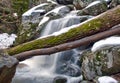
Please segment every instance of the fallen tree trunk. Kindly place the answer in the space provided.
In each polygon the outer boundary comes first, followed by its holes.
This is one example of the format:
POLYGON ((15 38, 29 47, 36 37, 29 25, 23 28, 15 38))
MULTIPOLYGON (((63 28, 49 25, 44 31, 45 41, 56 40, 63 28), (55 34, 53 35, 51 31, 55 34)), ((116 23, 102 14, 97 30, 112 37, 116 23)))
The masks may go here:
POLYGON ((66 32, 56 36, 48 36, 48 37, 35 40, 34 40, 30 42, 25 43, 9 49, 7 49, 7 52, 11 55, 13 55, 21 53, 27 51, 38 49, 44 48, 48 48, 58 45, 69 42, 73 41, 89 36, 97 33, 100 32, 107 30, 114 26, 118 24, 120 24, 120 6, 117 6, 116 8, 109 10, 106 12, 102 14, 101 14, 98 16, 85 22, 80 24, 79 26, 75 26, 75 27, 71 29, 66 32))
POLYGON ((114 35, 120 34, 120 26, 117 27, 113 29, 102 32, 94 35, 83 38, 82 39, 67 43, 63 44, 48 48, 38 49, 24 52, 14 55, 19 61, 22 61, 31 57, 36 56, 44 55, 48 55, 58 52, 68 50, 79 47, 83 45, 89 44, 97 41, 104 38, 114 35))

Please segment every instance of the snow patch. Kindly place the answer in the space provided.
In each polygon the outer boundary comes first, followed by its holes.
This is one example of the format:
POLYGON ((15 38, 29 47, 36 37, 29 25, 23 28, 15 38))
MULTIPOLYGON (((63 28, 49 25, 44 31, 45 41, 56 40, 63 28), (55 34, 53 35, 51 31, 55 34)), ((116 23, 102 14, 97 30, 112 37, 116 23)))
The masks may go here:
POLYGON ((120 45, 120 37, 117 37, 114 36, 107 38, 99 41, 94 44, 91 50, 93 51, 91 52, 94 52, 98 50, 103 48, 104 47, 110 46, 113 45, 111 46, 116 45, 120 45))
MULTIPOLYGON (((38 5, 32 8, 23 14, 22 16, 30 16, 32 12, 38 11, 38 10, 35 10, 38 8, 43 6, 48 5, 48 3, 45 3, 38 5)), ((43 12, 43 8, 42 11, 40 8, 39 11, 39 12, 43 12)), ((45 11, 45 10, 44 9, 44 11, 45 11)))
POLYGON ((0 49, 4 49, 10 47, 8 46, 12 45, 15 40, 16 37, 18 37, 14 34, 8 35, 10 34, 4 33, 2 34, 0 34, 0 49))
POLYGON ((118 83, 118 81, 111 77, 107 76, 101 76, 103 77, 99 77, 98 80, 99 83, 118 83))
POLYGON ((45 14, 45 16, 46 16, 51 13, 53 13, 58 14, 66 11, 68 7, 66 6, 60 6, 52 10, 45 14))
POLYGON ((51 0, 47 0, 47 2, 50 2, 54 4, 59 4, 57 3, 56 2, 51 0))
POLYGON ((88 8, 93 6, 101 2, 99 1, 95 1, 91 3, 85 8, 88 8))
POLYGON ((46 16, 44 16, 42 20, 40 22, 38 26, 39 26, 44 23, 48 21, 50 18, 46 16))

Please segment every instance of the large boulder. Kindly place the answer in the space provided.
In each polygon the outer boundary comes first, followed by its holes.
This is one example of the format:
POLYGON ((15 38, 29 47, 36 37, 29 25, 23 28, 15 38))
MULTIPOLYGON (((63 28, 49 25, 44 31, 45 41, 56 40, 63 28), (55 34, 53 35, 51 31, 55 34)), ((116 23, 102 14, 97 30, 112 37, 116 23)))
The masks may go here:
POLYGON ((109 46, 111 47, 106 47, 108 48, 101 49, 95 52, 94 53, 89 50, 88 50, 82 54, 83 56, 81 60, 82 60, 82 68, 83 76, 86 78, 84 79, 90 80, 94 79, 96 76, 109 75, 115 74, 119 72, 120 72, 120 66, 119 68, 120 64, 120 46, 109 46))
POLYGON ((91 15, 95 16, 100 14, 108 10, 108 6, 106 1, 95 1, 91 3, 87 6, 81 10, 79 10, 78 15, 91 15))
POLYGON ((8 55, 8 54, 1 50, 0 51, 0 83, 11 83, 11 82, 16 70, 16 67, 18 63, 17 59, 13 57, 8 55))

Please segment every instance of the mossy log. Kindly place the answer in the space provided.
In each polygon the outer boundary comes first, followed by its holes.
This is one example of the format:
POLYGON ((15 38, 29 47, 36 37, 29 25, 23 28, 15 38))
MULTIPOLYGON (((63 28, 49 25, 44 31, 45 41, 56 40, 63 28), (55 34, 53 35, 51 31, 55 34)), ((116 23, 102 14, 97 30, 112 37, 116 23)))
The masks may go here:
POLYGON ((17 46, 9 49, 7 49, 7 51, 10 55, 14 55, 19 53, 31 50, 39 49, 43 48, 47 48, 51 47, 65 43, 76 40, 92 35, 98 33, 109 29, 114 26, 118 24, 120 24, 120 6, 118 6, 113 9, 109 10, 106 12, 97 16, 94 18, 84 22, 80 24, 80 25, 73 28, 66 32, 56 36, 50 36, 43 38, 31 41, 17 46))
POLYGON ((20 61, 22 61, 31 57, 36 56, 44 55, 48 55, 59 52, 63 51, 68 50, 82 46, 95 42, 101 39, 106 38, 113 35, 117 35, 120 34, 120 25, 118 25, 113 29, 112 29, 102 32, 98 33, 94 35, 83 38, 79 40, 74 41, 67 43, 62 44, 48 48, 37 49, 23 52, 15 55, 13 56, 15 57, 20 61))

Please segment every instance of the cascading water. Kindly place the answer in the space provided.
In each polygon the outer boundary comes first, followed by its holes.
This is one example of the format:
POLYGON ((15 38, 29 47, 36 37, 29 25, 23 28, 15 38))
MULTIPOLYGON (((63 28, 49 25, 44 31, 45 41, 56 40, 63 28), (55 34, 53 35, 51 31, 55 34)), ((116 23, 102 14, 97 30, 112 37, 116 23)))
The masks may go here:
MULTIPOLYGON (((16 74, 12 82, 13 83, 54 83, 53 80, 58 76, 64 77, 64 78, 68 79, 67 83, 78 83, 78 81, 80 81, 81 76, 80 71, 80 67, 78 66, 79 56, 79 51, 75 49, 71 50, 58 53, 52 54, 49 56, 40 56, 34 57, 30 59, 24 61, 20 63, 20 64, 17 69, 16 74)), ((67 15, 63 18, 58 19, 49 21, 45 27, 42 31, 41 35, 39 36, 42 37, 48 35, 60 30, 60 29, 71 26, 72 25, 78 24, 83 21, 86 20, 87 20, 85 16, 80 16, 72 15, 72 17, 69 13, 69 16, 67 15)))

